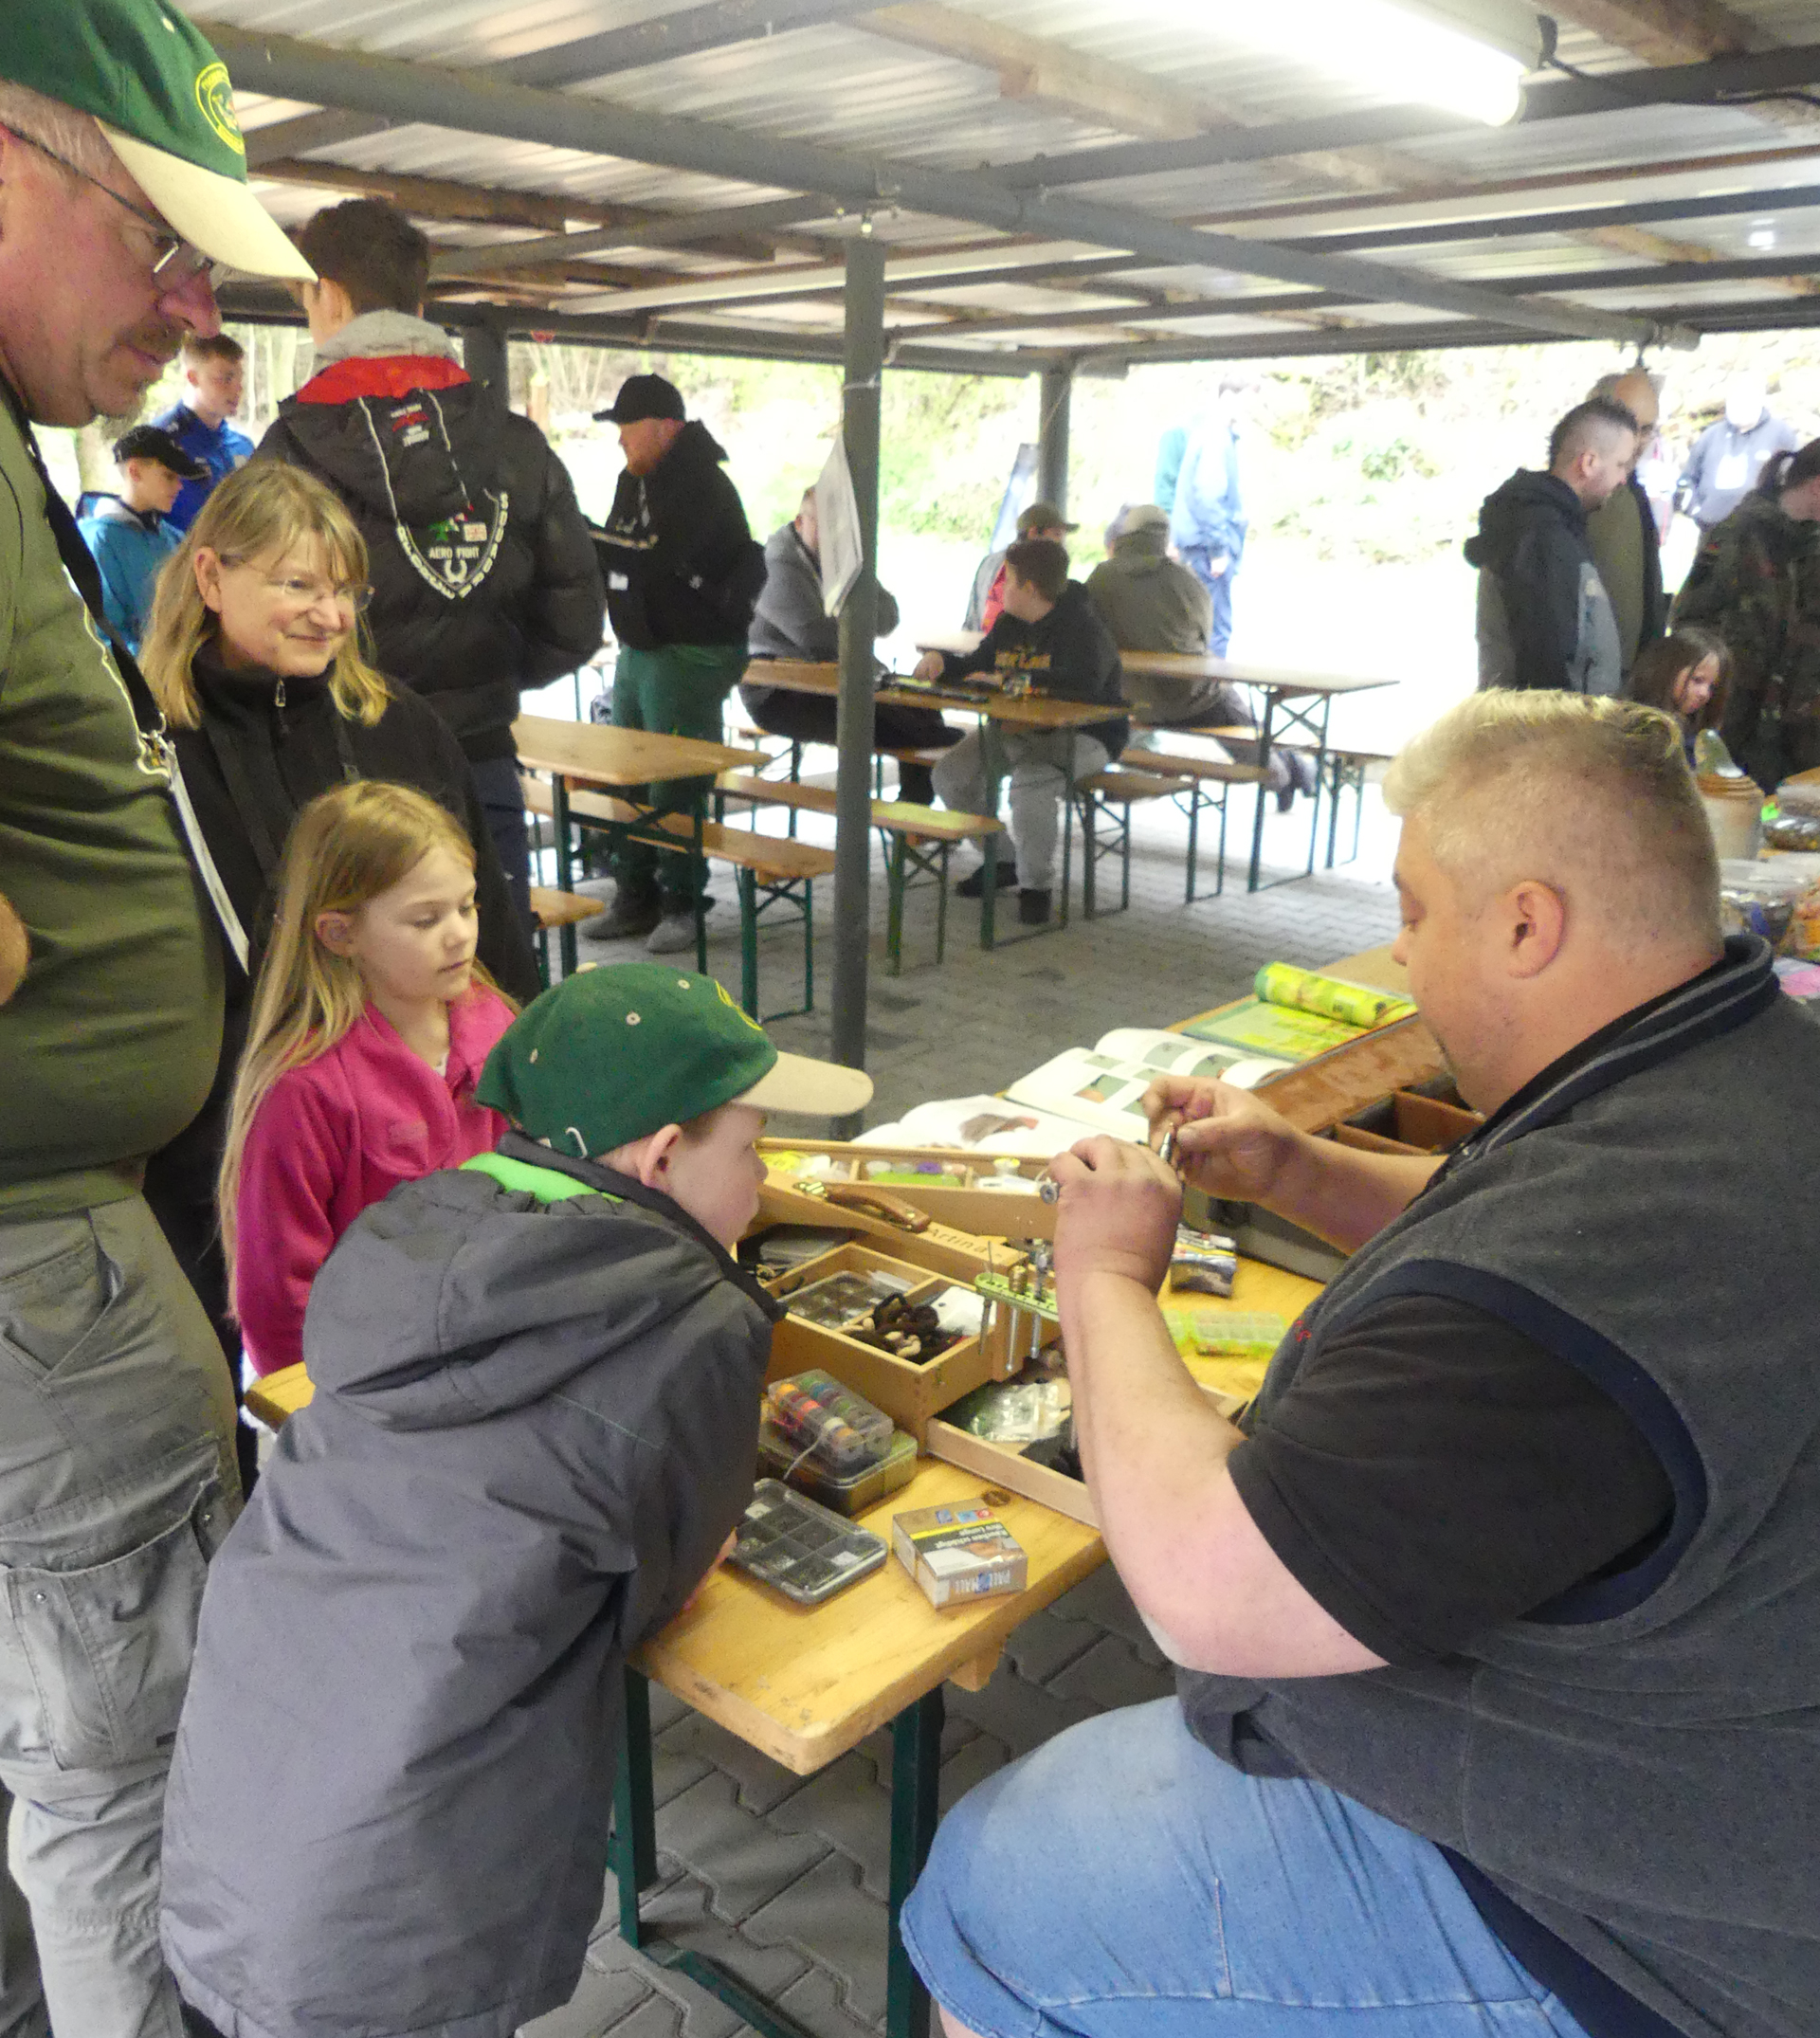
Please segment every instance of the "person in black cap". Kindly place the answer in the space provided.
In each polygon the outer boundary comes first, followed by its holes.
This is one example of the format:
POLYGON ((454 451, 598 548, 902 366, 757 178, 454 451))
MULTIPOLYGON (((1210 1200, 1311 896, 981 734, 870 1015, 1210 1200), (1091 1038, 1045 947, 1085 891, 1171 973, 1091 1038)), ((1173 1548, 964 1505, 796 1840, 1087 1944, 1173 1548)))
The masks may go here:
POLYGON ((170 434, 152 426, 137 426, 126 432, 111 449, 121 481, 118 494, 97 491, 85 494, 79 507, 78 525, 101 574, 105 617, 136 656, 148 623, 157 573, 180 541, 180 534, 167 517, 184 482, 207 476, 207 466, 184 452, 170 434))
MULTIPOLYGON (((686 421, 682 396, 664 377, 652 373, 628 377, 611 408, 595 415, 617 425, 626 462, 606 525, 595 537, 606 578, 608 613, 619 647, 610 706, 614 725, 715 740, 721 735, 723 702, 745 668, 747 633, 766 574, 764 550, 753 539, 739 494, 723 469, 727 454, 700 421, 686 421)), ((630 844, 614 858, 617 896, 609 913, 583 924, 583 932, 601 940, 645 936, 649 952, 665 955, 694 947, 694 894, 701 878, 686 857, 630 844)), ((680 797, 681 790, 662 781, 647 790, 655 805, 680 797)))

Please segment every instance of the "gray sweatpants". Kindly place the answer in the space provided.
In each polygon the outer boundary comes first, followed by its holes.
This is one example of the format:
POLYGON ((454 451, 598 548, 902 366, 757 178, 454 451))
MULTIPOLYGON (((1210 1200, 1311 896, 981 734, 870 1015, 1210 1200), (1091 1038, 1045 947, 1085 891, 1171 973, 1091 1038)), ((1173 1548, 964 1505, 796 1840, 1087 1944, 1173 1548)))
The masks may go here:
POLYGON ((10 1801, 7 1859, 29 1909, 44 2006, 16 1930, 4 1933, 0 2005, 7 2033, 42 2031, 45 2006, 57 2038, 182 2038, 178 2002, 158 1948, 159 1868, 164 1782, 191 1654, 207 1564, 238 1511, 231 1387, 218 1343, 142 1198, 136 1194, 71 1215, 0 1223, 0 1780, 10 1801))
MULTIPOLYGON (((1069 742, 1073 745, 1072 768, 1076 780, 1104 769, 1110 753, 1098 739, 1066 732, 1000 733, 998 739, 1010 767, 1010 824, 1019 887, 1047 891, 1052 885, 1061 801, 1065 792, 1069 742)), ((985 764, 982 736, 975 730, 962 738, 933 767, 933 783, 942 804, 956 811, 986 815, 992 793, 985 764)))

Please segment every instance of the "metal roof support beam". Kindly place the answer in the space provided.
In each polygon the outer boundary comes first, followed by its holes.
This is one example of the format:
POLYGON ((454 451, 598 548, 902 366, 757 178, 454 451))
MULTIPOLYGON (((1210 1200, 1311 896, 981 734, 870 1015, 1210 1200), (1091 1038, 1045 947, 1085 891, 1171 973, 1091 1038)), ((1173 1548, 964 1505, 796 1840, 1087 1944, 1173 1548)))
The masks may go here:
POLYGON ((1659 337, 1654 321, 1539 302, 1518 302, 1426 274, 1188 228, 1154 216, 1043 192, 1019 193, 987 176, 933 170, 910 163, 855 158, 826 148, 680 118, 665 118, 585 96, 535 90, 464 72, 347 52, 296 39, 202 22, 238 84, 248 90, 459 130, 611 155, 765 186, 811 192, 860 207, 897 204, 939 217, 962 218, 1007 232, 1034 233, 1132 251, 1166 264, 1238 270, 1374 302, 1395 302, 1467 318, 1492 317, 1539 335, 1647 342, 1659 337))
MULTIPOLYGON (((1237 132, 1228 130, 1180 140, 1114 144, 993 169, 992 174, 1010 185, 1045 189, 1280 158, 1338 148, 1418 141, 1448 134, 1483 135, 1484 129, 1427 107, 1411 106, 1323 117, 1237 132)), ((1519 124, 1661 104, 1717 105, 1738 94, 1805 87, 1820 82, 1820 43, 1680 65, 1629 69, 1593 80, 1562 79, 1526 87, 1519 124)))
POLYGON ((430 274, 440 279, 566 263, 578 257, 637 246, 681 247, 732 234, 751 233, 786 227, 827 215, 828 205, 822 200, 793 197, 758 204, 670 214, 622 227, 608 227, 581 233, 555 233, 531 240, 445 251, 432 258, 430 274))
POLYGON ((1820 206, 1820 184, 1578 208, 1549 212, 1527 212, 1309 237, 1286 244, 1310 249, 1358 251, 1433 246, 1568 232, 1590 227, 1752 214, 1820 206))
POLYGON ((1038 499, 1055 505, 1065 513, 1068 505, 1070 407, 1072 385, 1072 364, 1062 360, 1043 369, 1039 383, 1038 499))
MULTIPOLYGON (((855 238, 847 246, 844 330, 843 436, 857 519, 861 554, 860 572, 841 609, 838 630, 839 678, 836 727, 837 780, 831 1049, 837 1063, 863 1069, 866 1056, 870 899, 869 850, 873 755, 878 524, 883 373, 884 366, 884 250, 873 240, 855 238)), ((856 1123, 836 1136, 850 1138, 859 1129, 856 1123)))

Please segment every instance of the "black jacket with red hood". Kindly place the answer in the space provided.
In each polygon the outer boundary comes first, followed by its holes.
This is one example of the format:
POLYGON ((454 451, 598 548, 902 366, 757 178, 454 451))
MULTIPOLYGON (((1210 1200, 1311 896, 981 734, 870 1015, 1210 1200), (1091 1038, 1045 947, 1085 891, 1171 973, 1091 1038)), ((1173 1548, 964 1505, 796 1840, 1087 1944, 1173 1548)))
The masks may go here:
POLYGON ((376 311, 355 318, 318 353, 318 373, 283 405, 258 451, 314 471, 343 499, 367 540, 374 595, 369 617, 376 664, 389 677, 421 694, 452 729, 471 761, 510 755, 520 688, 546 684, 581 664, 603 641, 604 594, 592 543, 566 470, 535 424, 509 411, 493 391, 469 379, 440 327, 405 314, 376 311))

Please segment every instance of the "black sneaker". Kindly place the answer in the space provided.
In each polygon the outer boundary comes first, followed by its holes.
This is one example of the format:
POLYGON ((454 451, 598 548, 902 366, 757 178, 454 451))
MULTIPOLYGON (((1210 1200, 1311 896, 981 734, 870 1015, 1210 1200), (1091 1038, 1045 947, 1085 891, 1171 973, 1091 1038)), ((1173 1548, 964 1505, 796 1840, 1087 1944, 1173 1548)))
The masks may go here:
MULTIPOLYGON (((955 887, 955 896, 966 899, 977 899, 983 895, 986 866, 982 864, 979 869, 958 882, 955 887)), ((1015 883, 1016 872, 1014 864, 999 863, 996 873, 996 888, 1001 892, 1009 889, 1015 883)))
POLYGON ((612 940, 643 937, 656 928, 663 917, 661 899, 655 889, 647 893, 629 891, 622 884, 611 907, 602 914, 579 924, 579 933, 592 940, 612 940))
POLYGON ((1046 888, 1021 888, 1018 893, 1018 918, 1022 924, 1038 925, 1048 923, 1051 916, 1051 891, 1046 888))

